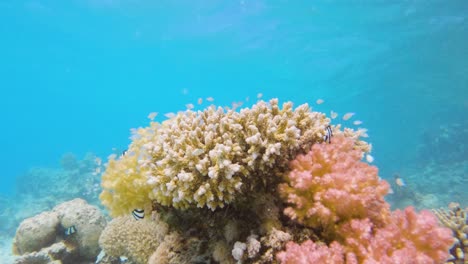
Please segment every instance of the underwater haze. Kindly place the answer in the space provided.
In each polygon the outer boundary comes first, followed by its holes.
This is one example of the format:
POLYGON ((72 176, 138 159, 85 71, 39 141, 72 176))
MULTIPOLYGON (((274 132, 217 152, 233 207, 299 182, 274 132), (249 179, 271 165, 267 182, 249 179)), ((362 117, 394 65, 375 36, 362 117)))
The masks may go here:
MULTIPOLYGON (((242 102, 249 107, 259 99, 279 98, 280 102, 292 101, 296 107, 306 102, 316 111, 324 112, 330 117, 331 110, 339 115, 331 124, 367 129, 368 138, 363 139, 372 144, 373 164, 379 167, 379 176, 389 181, 395 194, 389 198, 392 206, 400 208, 412 204, 418 208, 439 207, 455 202, 468 206, 468 44, 468 2, 464 0, 442 1, 313 1, 259 0, 206 1, 158 0, 78 0, 62 1, 40 0, 2 0, 0 4, 0 81, 1 93, 0 116, 2 123, 0 133, 2 169, 0 173, 0 214, 6 216, 5 201, 18 200, 25 194, 35 197, 48 194, 42 191, 49 188, 66 201, 70 181, 51 183, 66 167, 102 159, 104 164, 111 153, 120 154, 129 146, 131 129, 149 125, 148 114, 158 112, 156 120, 163 121, 167 113, 185 110, 187 104, 194 104, 195 109, 203 109, 212 103, 205 99, 212 96, 215 105, 228 106, 242 102), (341 118, 347 113, 355 113, 348 121, 341 118)), ((17 221, 45 208, 38 208, 18 217, 17 221)), ((11 236, 16 226, 10 223, 4 225, 11 236)), ((98 177, 88 184, 99 189, 98 177)), ((88 195, 96 202, 98 193, 88 195)), ((55 198, 50 198, 49 206, 55 205, 55 198)), ((72 195, 85 196, 80 190, 72 195)))
MULTIPOLYGON (((389 194, 377 202, 383 208, 389 204, 394 209, 414 206, 417 210, 449 207, 454 213, 468 215, 468 7, 468 0, 431 1, 368 0, 316 1, 256 0, 68 0, 0 0, 0 165, 0 263, 13 263, 12 240, 21 221, 71 199, 80 198, 101 209, 93 224, 105 223, 109 213, 126 211, 128 219, 139 221, 145 217, 145 209, 109 208, 109 197, 126 201, 112 184, 102 176, 110 156, 124 158, 136 128, 148 126, 152 118, 160 122, 188 109, 203 110, 212 104, 239 109, 276 98, 281 103, 291 101, 295 107, 306 103, 329 118, 323 129, 329 144, 333 133, 348 127, 356 130, 373 148, 360 164, 378 166, 378 176, 390 184, 389 194)), ((92 264, 102 247, 93 232, 85 232, 78 221, 52 229, 53 242, 91 233, 95 244, 85 257, 92 264)), ((273 207, 277 218, 284 205, 268 204, 278 200, 275 184, 273 196, 252 194, 258 210, 263 202, 273 207)), ((231 261, 247 258, 231 239, 226 238, 226 254, 231 261)), ((251 241, 257 242, 251 223, 240 219, 239 225, 251 241)), ((13 249, 19 254, 43 248, 21 251, 21 232, 18 231, 13 249)), ((74 200, 61 208, 77 204, 89 215, 98 210, 84 206, 82 201, 74 200)), ((278 220, 284 230, 292 223, 293 213, 278 220)), ((462 262, 460 242, 449 251, 462 262)), ((200 222, 205 224, 214 219, 203 219, 211 213, 198 215, 200 222)), ((224 208, 230 215, 240 208, 235 206, 224 208)), ((321 128, 314 130, 315 139, 322 139, 321 128)), ((435 212, 440 219, 450 214, 443 210, 435 212)), ((318 148, 330 151, 332 145, 321 144, 318 148)), ((465 227, 463 242, 468 259, 465 227)), ((208 196, 202 186, 196 194, 208 196)), ((197 149, 191 155, 199 156, 203 149, 197 149)), ((219 210, 211 214, 219 216, 224 212, 219 210)), ((217 233, 206 237, 223 237, 217 233)), ((147 185, 155 183, 150 176, 147 185)), ((415 214, 411 208, 404 213, 415 214)))

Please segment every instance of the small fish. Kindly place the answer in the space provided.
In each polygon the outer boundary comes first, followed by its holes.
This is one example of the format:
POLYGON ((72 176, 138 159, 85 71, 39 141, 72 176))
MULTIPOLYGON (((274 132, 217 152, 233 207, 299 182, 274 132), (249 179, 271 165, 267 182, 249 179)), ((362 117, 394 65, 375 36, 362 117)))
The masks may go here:
POLYGON ((135 219, 136 220, 140 220, 144 218, 145 214, 143 209, 134 209, 132 212, 132 214, 135 219))
POLYGON ((96 258, 96 262, 95 262, 96 264, 101 263, 101 262, 106 255, 106 254, 102 249, 96 258))
POLYGON ((406 185, 402 178, 401 178, 399 174, 395 174, 394 176, 395 184, 400 187, 404 187, 406 185))
POLYGON ((186 107, 189 111, 190 110, 194 108, 194 105, 191 103, 187 104, 186 103, 186 107))
POLYGON ((370 163, 372 163, 374 161, 374 157, 369 154, 367 154, 366 157, 366 161, 370 163))
POLYGON ((175 113, 171 112, 167 113, 164 115, 164 116, 168 118, 172 118, 176 116, 175 113))
POLYGON ((338 117, 338 113, 337 113, 333 111, 331 111, 330 115, 332 119, 334 119, 338 117))
POLYGON ((246 102, 248 102, 250 98, 249 97, 248 95, 245 99, 246 102))
POLYGON ((324 103, 324 100, 322 99, 317 99, 316 102, 316 104, 320 105, 320 104, 324 103))
POLYGON ((211 102, 215 101, 214 100, 214 98, 212 97, 208 97, 207 96, 206 101, 211 102))
POLYGON ((263 94, 262 93, 258 93, 257 95, 257 99, 261 99, 263 96, 263 94))
POLYGON ((348 120, 353 116, 356 114, 351 112, 350 113, 346 113, 343 117, 342 119, 346 121, 347 120, 348 120))
POLYGON ((202 98, 198 98, 197 102, 200 106, 203 102, 203 99, 202 98))
POLYGON ((323 138, 325 142, 331 143, 331 138, 333 135, 333 133, 330 125, 329 124, 326 128, 325 136, 323 138))
POLYGON ((148 117, 149 119, 153 121, 157 115, 159 113, 155 112, 153 112, 149 114, 148 117))
POLYGON ((241 102, 232 102, 231 105, 233 110, 235 111, 237 108, 242 106, 243 104, 243 102, 239 101, 241 102))
POLYGON ((125 149, 124 152, 123 150, 119 158, 121 158, 127 154, 128 150, 129 149, 125 149))
POLYGON ((71 226, 67 228, 66 228, 64 232, 65 236, 69 236, 74 234, 77 231, 75 226, 73 226, 75 225, 71 226))
POLYGON ((95 162, 99 167, 102 163, 102 162, 101 158, 97 157, 95 158, 95 162))
POLYGON ((361 125, 363 122, 359 120, 357 120, 352 123, 355 125, 361 125))
POLYGON ((202 155, 200 154, 204 153, 204 150, 199 148, 197 149, 195 149, 192 153, 192 155, 197 156, 202 155))

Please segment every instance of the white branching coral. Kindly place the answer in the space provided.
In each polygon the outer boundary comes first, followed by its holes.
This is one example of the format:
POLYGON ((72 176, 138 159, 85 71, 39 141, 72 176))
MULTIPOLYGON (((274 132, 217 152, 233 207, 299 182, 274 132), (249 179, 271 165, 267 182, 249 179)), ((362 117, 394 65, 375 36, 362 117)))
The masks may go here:
POLYGON ((291 102, 285 102, 281 109, 276 98, 267 102, 261 101, 249 108, 242 109, 238 112, 212 106, 202 111, 189 110, 182 112, 160 124, 153 122, 149 127, 137 129, 126 155, 117 160, 111 160, 103 178, 103 191, 101 199, 114 215, 129 212, 139 203, 143 206, 153 201, 163 205, 183 209, 191 207, 207 207, 213 210, 233 201, 241 194, 261 186, 265 187, 278 179, 277 175, 287 168, 288 161, 300 152, 309 149, 314 142, 321 141, 329 121, 324 114, 312 111, 306 103, 294 109, 291 102))

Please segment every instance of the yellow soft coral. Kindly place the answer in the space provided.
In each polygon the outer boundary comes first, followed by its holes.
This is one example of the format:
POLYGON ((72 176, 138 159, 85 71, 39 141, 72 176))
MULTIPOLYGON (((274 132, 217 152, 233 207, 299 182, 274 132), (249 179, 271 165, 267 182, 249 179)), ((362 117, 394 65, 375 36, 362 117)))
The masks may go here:
POLYGON ((191 207, 207 207, 213 210, 233 201, 241 194, 259 188, 271 188, 281 179, 278 175, 286 171, 288 162, 299 153, 309 149, 314 142, 321 141, 329 121, 324 114, 312 111, 306 103, 294 109, 291 102, 285 102, 281 109, 276 98, 267 102, 261 101, 249 108, 245 108, 238 112, 212 106, 202 111, 195 112, 190 110, 182 112, 160 124, 153 121, 149 127, 137 129, 126 155, 117 160, 111 160, 102 178, 103 192, 100 199, 110 210, 113 215, 128 213, 134 208, 149 206, 153 200, 162 205, 183 209, 191 207))

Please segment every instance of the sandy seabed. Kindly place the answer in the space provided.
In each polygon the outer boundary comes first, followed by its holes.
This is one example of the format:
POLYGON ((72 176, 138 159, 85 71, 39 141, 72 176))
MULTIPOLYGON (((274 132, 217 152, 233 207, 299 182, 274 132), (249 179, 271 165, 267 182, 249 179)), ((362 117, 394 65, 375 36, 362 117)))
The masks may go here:
POLYGON ((11 248, 13 238, 11 237, 4 237, 0 239, 0 263, 5 264, 10 264, 14 263, 14 260, 15 258, 12 253, 12 246, 11 248))

